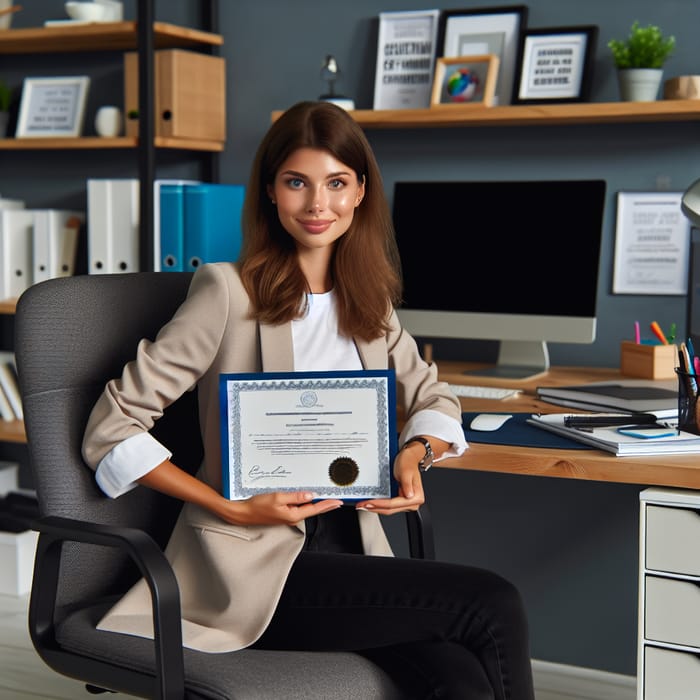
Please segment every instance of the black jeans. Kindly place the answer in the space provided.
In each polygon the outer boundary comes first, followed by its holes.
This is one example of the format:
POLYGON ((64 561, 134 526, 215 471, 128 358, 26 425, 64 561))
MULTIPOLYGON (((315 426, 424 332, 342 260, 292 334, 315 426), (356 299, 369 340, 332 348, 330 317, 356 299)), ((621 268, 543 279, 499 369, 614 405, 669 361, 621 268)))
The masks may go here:
POLYGON ((381 666, 406 693, 406 698, 449 698, 453 700, 534 700, 526 616, 520 595, 513 585, 496 574, 482 569, 435 561, 338 553, 303 551, 293 566, 271 623, 254 647, 270 649, 349 650, 358 652, 381 666))

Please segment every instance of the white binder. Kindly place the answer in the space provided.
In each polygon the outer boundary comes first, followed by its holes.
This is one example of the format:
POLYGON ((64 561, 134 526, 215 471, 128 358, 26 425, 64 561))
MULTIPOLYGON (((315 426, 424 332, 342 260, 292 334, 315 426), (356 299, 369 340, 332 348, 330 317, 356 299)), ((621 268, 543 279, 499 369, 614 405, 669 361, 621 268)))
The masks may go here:
POLYGON ((78 211, 51 209, 34 210, 33 243, 33 283, 53 278, 70 276, 74 273, 80 228, 85 221, 85 213, 78 211))
POLYGON ((139 180, 132 178, 123 179, 88 179, 88 273, 95 274, 133 272, 139 271, 139 180))
POLYGON ((0 299, 17 298, 32 282, 32 235, 34 217, 32 210, 22 209, 0 209, 0 299))

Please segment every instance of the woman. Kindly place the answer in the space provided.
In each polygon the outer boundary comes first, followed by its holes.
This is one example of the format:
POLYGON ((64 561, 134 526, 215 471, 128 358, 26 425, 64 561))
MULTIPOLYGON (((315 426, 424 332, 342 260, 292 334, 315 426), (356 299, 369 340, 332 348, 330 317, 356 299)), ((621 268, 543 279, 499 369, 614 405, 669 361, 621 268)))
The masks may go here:
MULTIPOLYGON (((459 403, 437 378, 436 368, 423 362, 413 339, 400 327, 394 308, 400 298, 400 278, 391 220, 376 160, 361 129, 345 111, 329 103, 304 102, 291 108, 271 127, 258 149, 246 194, 243 219, 244 243, 240 262, 205 265, 195 273, 187 299, 153 342, 144 339, 120 378, 110 381, 94 408, 86 430, 83 453, 104 493, 115 498, 140 483, 186 501, 166 551, 181 587, 184 645, 214 653, 244 648, 354 650, 376 661, 405 688, 407 697, 533 699, 525 614, 517 590, 493 573, 452 564, 394 558, 377 516, 417 509, 424 500, 420 465, 426 468, 433 459, 461 454, 465 447, 459 403), (218 378, 222 372, 395 369, 398 403, 406 420, 393 470, 399 488, 396 497, 360 501, 352 508, 335 499, 316 500, 307 492, 261 494, 235 502, 221 496, 218 378), (196 479, 170 462, 171 453, 148 433, 166 406, 197 385, 205 459, 196 479)), ((100 622, 102 628, 151 637, 149 595, 141 581, 100 622)))

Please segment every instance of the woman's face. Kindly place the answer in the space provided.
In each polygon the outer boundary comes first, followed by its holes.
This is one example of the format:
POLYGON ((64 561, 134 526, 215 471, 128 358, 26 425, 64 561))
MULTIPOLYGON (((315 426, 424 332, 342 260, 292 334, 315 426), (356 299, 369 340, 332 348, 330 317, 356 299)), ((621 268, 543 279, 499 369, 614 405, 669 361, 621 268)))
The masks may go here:
POLYGON ((364 196, 364 182, 359 182, 354 170, 333 157, 330 153, 322 149, 300 148, 289 156, 281 165, 272 184, 268 186, 268 194, 276 207, 281 224, 294 239, 298 249, 328 247, 335 243, 348 229, 353 219, 355 210, 364 196))

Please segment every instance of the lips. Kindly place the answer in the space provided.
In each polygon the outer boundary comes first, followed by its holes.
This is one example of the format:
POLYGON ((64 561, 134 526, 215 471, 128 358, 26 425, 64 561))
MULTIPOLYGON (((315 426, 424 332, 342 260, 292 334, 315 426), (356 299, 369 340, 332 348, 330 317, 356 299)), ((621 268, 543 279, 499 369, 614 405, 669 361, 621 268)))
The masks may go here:
POLYGON ((325 232, 332 225, 333 221, 331 220, 315 220, 299 220, 299 223, 302 228, 309 233, 318 234, 325 232))

